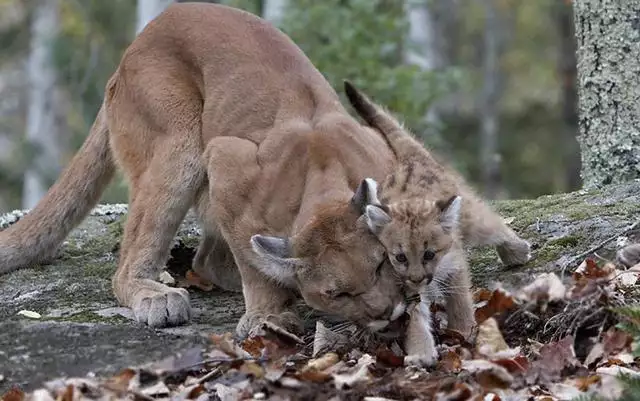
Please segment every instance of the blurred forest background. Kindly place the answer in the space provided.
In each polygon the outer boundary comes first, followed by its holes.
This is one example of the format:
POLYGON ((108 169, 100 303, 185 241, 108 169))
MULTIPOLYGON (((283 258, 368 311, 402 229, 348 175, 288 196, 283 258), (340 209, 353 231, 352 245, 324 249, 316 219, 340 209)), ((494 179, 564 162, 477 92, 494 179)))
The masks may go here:
MULTIPOLYGON (((293 38, 342 96, 342 80, 348 78, 397 115, 434 150, 448 158, 488 198, 524 198, 580 188, 580 151, 576 141, 577 129, 576 61, 572 3, 568 0, 223 0, 217 2, 241 8, 270 20, 293 38)), ((107 80, 114 71, 123 52, 139 30, 171 1, 159 0, 0 0, 0 211, 33 207, 83 142, 100 105, 107 80)), ((105 194, 102 202, 127 202, 126 185, 120 177, 105 194)))

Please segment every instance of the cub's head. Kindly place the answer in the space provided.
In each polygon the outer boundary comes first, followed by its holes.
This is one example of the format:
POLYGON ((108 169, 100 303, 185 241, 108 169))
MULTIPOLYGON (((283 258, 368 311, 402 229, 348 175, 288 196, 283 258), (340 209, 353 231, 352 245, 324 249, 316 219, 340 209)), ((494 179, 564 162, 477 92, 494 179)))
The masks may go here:
POLYGON ((290 288, 298 290, 308 305, 318 310, 356 322, 375 331, 382 329, 402 314, 406 308, 401 288, 385 255, 384 247, 369 230, 365 213, 366 207, 379 204, 376 194, 378 188, 374 180, 363 180, 350 201, 325 207, 296 235, 292 238, 256 235, 251 238, 251 244, 257 257, 256 265, 264 274, 290 288))
POLYGON ((368 205, 365 213, 367 224, 370 230, 380 241, 385 247, 392 265, 409 290, 416 291, 430 282, 436 274, 436 269, 447 254, 458 237, 458 224, 461 202, 461 198, 457 195, 450 198, 434 202, 416 198, 399 201, 386 206, 368 205))

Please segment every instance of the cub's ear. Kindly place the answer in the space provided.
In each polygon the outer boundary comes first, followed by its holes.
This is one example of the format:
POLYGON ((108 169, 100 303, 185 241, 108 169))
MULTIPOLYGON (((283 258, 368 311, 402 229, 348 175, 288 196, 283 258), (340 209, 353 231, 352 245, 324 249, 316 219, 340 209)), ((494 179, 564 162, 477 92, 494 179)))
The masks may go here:
POLYGON ((351 200, 351 203, 356 209, 360 214, 364 214, 367 205, 381 205, 377 195, 377 191, 378 185, 376 181, 370 178, 364 178, 361 182, 355 192, 351 200))
POLYGON ((436 201, 436 206, 440 209, 441 213, 440 218, 440 222, 443 228, 448 231, 452 231, 458 227, 460 217, 461 209, 461 204, 462 198, 459 196, 455 195, 445 200, 436 201))
POLYGON ((286 287, 293 288, 297 288, 295 271, 297 266, 301 264, 301 260, 291 257, 291 247, 289 238, 259 235, 253 235, 250 241, 254 251, 260 259, 256 266, 262 273, 286 287))
POLYGON ((369 229, 373 234, 378 235, 382 230, 385 226, 391 222, 391 218, 388 213, 379 206, 373 205, 367 205, 365 212, 366 219, 369 229))

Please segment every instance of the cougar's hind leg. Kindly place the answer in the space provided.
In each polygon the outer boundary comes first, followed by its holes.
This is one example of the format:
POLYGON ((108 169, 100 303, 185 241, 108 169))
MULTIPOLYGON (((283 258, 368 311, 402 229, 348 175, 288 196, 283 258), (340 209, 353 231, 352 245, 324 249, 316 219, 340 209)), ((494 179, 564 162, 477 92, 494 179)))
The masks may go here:
POLYGON ((242 286, 240 274, 238 270, 232 253, 226 241, 222 236, 210 210, 208 186, 198 199, 197 210, 202 227, 202 238, 195 255, 192 267, 197 274, 223 290, 238 292, 242 291, 242 286))

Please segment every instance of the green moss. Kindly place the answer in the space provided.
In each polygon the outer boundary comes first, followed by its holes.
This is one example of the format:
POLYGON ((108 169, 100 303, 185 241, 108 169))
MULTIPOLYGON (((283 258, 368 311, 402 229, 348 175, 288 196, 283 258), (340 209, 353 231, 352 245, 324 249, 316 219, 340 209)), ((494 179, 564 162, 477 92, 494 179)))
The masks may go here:
POLYGON ((68 316, 54 317, 45 317, 45 320, 60 322, 85 323, 93 323, 110 324, 119 325, 131 322, 130 320, 122 316, 118 315, 107 317, 101 316, 91 311, 83 311, 68 316))
POLYGON ((577 235, 570 235, 567 236, 551 240, 545 245, 548 247, 552 246, 555 247, 573 247, 578 246, 581 242, 581 237, 577 235))
POLYGON ((107 230, 110 235, 115 238, 122 238, 122 237, 124 233, 124 227, 126 220, 127 215, 125 214, 124 214, 114 221, 108 224, 107 226, 107 230))

